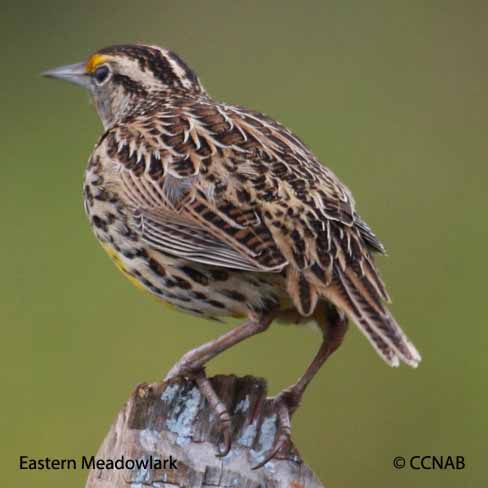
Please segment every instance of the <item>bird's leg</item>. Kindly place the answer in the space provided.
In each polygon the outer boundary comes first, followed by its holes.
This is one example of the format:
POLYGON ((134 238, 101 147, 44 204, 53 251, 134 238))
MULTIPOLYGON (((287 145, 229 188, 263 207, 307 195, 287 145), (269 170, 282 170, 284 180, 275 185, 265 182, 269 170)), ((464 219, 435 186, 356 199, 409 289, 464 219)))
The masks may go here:
POLYGON ((229 452, 231 445, 231 418, 229 413, 223 402, 219 399, 205 373, 203 366, 210 360, 227 349, 251 336, 266 330, 272 322, 272 318, 268 317, 257 320, 249 320, 238 326, 214 340, 208 342, 190 351, 182 356, 180 360, 176 363, 165 377, 165 382, 178 376, 187 374, 194 377, 201 393, 207 400, 211 408, 216 414, 220 422, 224 439, 224 446, 223 450, 219 450, 219 456, 224 456, 229 452))
POLYGON ((272 449, 265 455, 263 460, 253 468, 255 469, 261 467, 274 457, 281 449, 287 445, 290 440, 291 432, 291 417, 298 407, 305 390, 312 379, 324 363, 330 356, 341 344, 347 330, 347 319, 337 310, 333 309, 326 321, 325 325, 321 324, 323 334, 323 341, 317 353, 303 375, 296 383, 280 392, 273 400, 277 410, 279 427, 277 439, 272 449))
POLYGON ((272 318, 267 317, 259 320, 249 320, 239 325, 233 329, 217 338, 202 345, 184 354, 176 364, 171 369, 164 379, 166 381, 185 374, 191 374, 199 370, 210 360, 222 352, 242 341, 258 333, 265 331, 272 322, 272 318))

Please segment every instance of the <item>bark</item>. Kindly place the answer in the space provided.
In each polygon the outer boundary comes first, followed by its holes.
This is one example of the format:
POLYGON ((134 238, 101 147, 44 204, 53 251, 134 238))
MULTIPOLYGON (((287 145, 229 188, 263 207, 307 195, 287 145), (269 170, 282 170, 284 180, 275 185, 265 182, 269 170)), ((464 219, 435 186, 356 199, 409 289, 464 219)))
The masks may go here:
POLYGON ((273 445, 277 431, 277 417, 271 402, 266 397, 266 385, 264 380, 252 377, 216 376, 210 380, 217 393, 227 406, 232 416, 232 449, 223 459, 216 456, 216 450, 221 438, 218 422, 192 380, 182 378, 169 383, 142 384, 136 388, 111 427, 96 456, 97 460, 144 460, 149 463, 152 457, 153 466, 130 469, 130 465, 123 469, 90 469, 86 488, 170 488, 180 487, 287 488, 324 488, 309 468, 302 461, 297 451, 293 445, 262 468, 251 469, 273 445), (176 460, 177 469, 171 469, 169 465, 170 456, 176 460), (166 458, 166 467, 157 465, 157 460, 163 463, 166 458))

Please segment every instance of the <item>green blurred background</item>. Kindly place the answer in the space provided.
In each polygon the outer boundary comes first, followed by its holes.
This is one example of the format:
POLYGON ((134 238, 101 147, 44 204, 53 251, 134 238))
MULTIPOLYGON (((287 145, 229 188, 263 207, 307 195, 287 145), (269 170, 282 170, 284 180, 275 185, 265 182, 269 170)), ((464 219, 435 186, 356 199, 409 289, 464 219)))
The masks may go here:
MULTIPOLYGON (((226 327, 168 311, 130 286, 110 262, 90 232, 82 207, 81 186, 85 162, 102 129, 85 93, 73 86, 40 78, 38 73, 45 69, 82 60, 95 49, 115 43, 140 41, 171 47, 195 68, 210 93, 220 100, 246 105, 274 116, 295 131, 353 190, 360 211, 387 246, 390 257, 379 262, 394 299, 394 313, 425 357, 418 370, 386 368, 357 329, 352 329, 343 347, 312 384, 294 420, 294 438, 304 457, 328 487, 435 487, 488 487, 486 474, 488 393, 487 388, 486 266, 487 96, 488 73, 486 60, 488 9, 486 2, 294 1, 129 2, 121 1, 3 2, 0 23, 2 40, 1 193, 2 250, 0 371, 2 376, 0 479, 7 487, 83 486, 87 473, 83 471, 19 472, 18 455, 68 457, 94 454, 118 410, 136 383, 158 379, 183 352, 226 331, 226 327), (465 471, 396 471, 392 466, 393 456, 432 455, 465 455, 465 471)), ((273 393, 295 380, 317 349, 320 337, 307 329, 275 326, 267 333, 238 346, 211 363, 209 372, 266 375, 273 393)))

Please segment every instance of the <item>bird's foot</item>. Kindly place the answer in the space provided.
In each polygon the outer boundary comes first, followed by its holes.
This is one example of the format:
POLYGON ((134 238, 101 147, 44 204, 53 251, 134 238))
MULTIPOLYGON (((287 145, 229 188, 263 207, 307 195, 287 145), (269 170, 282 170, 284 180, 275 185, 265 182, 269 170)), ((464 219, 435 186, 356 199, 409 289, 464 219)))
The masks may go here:
POLYGON ((297 408, 299 404, 301 396, 293 388, 289 388, 282 391, 282 392, 272 399, 278 418, 278 428, 277 437, 274 445, 268 452, 264 454, 264 458, 256 465, 252 469, 257 469, 263 466, 277 455, 281 451, 288 447, 291 442, 291 418, 294 412, 297 408))
POLYGON ((229 452, 231 448, 231 436, 232 432, 231 427, 232 424, 230 415, 226 406, 218 396, 215 391, 211 383, 207 377, 203 368, 196 373, 195 378, 200 391, 209 403, 210 407, 216 415, 218 420, 220 431, 222 432, 223 438, 222 447, 219 446, 217 456, 220 457, 225 457, 229 452))
POLYGON ((221 432, 223 437, 222 446, 218 446, 217 457, 223 457, 227 455, 231 448, 231 417, 225 405, 220 399, 216 393, 210 381, 207 377, 204 368, 200 367, 192 371, 188 368, 188 364, 181 372, 178 369, 179 362, 167 375, 164 381, 170 381, 179 376, 187 376, 194 379, 198 387, 201 394, 205 397, 209 404, 211 410, 216 414, 221 432))

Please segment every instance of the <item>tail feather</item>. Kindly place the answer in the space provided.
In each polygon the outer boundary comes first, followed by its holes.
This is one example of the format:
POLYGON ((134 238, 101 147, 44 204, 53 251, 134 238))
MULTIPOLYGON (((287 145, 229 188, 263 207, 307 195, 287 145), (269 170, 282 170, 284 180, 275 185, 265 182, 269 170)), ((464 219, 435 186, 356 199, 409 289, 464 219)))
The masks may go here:
POLYGON ((316 290, 307 279, 303 272, 290 268, 287 270, 287 291, 292 298, 300 314, 304 316, 309 316, 313 313, 318 301, 318 295, 316 290))
POLYGON ((380 295, 382 299, 388 303, 392 301, 391 300, 385 286, 383 282, 379 276, 372 262, 370 257, 366 256, 360 261, 360 265, 363 273, 359 275, 366 277, 368 282, 375 288, 376 292, 380 295))
POLYGON ((368 340, 376 351, 389 365, 393 367, 397 367, 401 364, 398 356, 394 350, 381 338, 381 336, 372 330, 367 323, 363 323, 359 328, 363 333, 368 340))
POLYGON ((384 296, 375 286, 371 286, 371 281, 365 276, 361 276, 351 269, 342 270, 335 266, 333 282, 328 286, 311 276, 310 277, 320 294, 346 313, 353 322, 355 322, 382 358, 392 366, 398 366, 400 360, 415 368, 421 359, 420 355, 414 346, 408 339, 384 304, 384 296))

